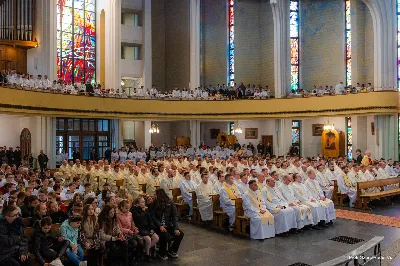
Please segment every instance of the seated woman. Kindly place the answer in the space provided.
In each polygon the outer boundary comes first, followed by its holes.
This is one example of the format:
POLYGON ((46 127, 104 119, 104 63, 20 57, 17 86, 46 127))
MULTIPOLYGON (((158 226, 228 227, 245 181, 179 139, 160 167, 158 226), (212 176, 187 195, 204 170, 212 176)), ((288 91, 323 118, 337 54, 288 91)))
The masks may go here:
POLYGON ((122 262, 127 266, 128 264, 128 246, 127 241, 121 231, 118 223, 116 217, 115 209, 109 205, 105 205, 102 210, 98 217, 98 221, 100 230, 100 237, 102 244, 108 251, 108 263, 114 262, 116 259, 118 262, 118 258, 122 258, 122 262))
POLYGON ((82 247, 78 243, 78 239, 79 229, 81 224, 82 218, 79 216, 72 216, 65 220, 62 224, 60 230, 62 235, 68 242, 68 248, 66 254, 70 261, 77 265, 82 266, 86 266, 87 262, 84 259, 84 253, 82 247))
POLYGON ((3 206, 2 215, 0 218, 0 265, 11 265, 20 266, 31 265, 30 259, 28 257, 28 241, 24 235, 22 225, 22 220, 19 216, 17 206, 9 205, 4 207, 3 206))
POLYGON ((46 203, 39 203, 35 208, 34 216, 31 219, 31 223, 33 227, 34 227, 38 226, 38 222, 40 222, 40 220, 47 216, 47 208, 46 203))
POLYGON ((145 255, 147 261, 152 261, 150 251, 150 249, 155 246, 159 239, 158 235, 154 231, 155 227, 143 197, 139 197, 135 200, 135 204, 131 210, 134 221, 139 230, 139 234, 143 237, 145 244, 145 255))
POLYGON ((33 244, 32 245, 33 253, 36 259, 40 265, 47 265, 45 259, 53 261, 49 265, 56 266, 60 266, 64 265, 61 262, 60 257, 64 255, 68 246, 68 241, 63 237, 55 238, 51 233, 52 221, 50 217, 45 217, 38 222, 38 226, 35 228, 34 233, 32 239, 33 244))
POLYGON ((83 212, 83 206, 82 202, 75 202, 72 208, 68 214, 68 216, 82 216, 83 212))
MULTIPOLYGON (((119 203, 119 210, 117 214, 117 220, 124 237, 128 242, 129 247, 135 249, 138 245, 139 244, 142 248, 143 246, 143 238, 138 234, 139 232, 137 227, 136 227, 132 217, 132 213, 129 211, 130 207, 130 202, 129 204, 128 200, 124 200, 119 203)), ((137 257, 139 257, 142 253, 140 252, 136 253, 137 257)))
POLYGON ((72 200, 69 204, 67 208, 68 213, 70 213, 75 203, 83 203, 83 195, 80 193, 75 193, 72 200))
POLYGON ((87 204, 83 210, 83 216, 80 230, 79 235, 79 242, 83 248, 87 251, 87 259, 88 265, 93 266, 101 265, 99 260, 101 249, 100 244, 99 227, 97 221, 97 216, 95 215, 95 211, 93 205, 87 204))
POLYGON ((54 201, 53 201, 48 204, 48 214, 50 217, 53 223, 62 223, 68 218, 67 214, 63 211, 59 209, 59 207, 58 202, 54 201))
POLYGON ((94 212, 96 216, 97 217, 101 211, 101 210, 98 206, 98 200, 96 196, 96 198, 94 197, 90 197, 85 201, 85 205, 92 205, 94 209, 94 212))
POLYGON ((150 211, 153 222, 154 222, 156 231, 160 238, 160 242, 159 257, 163 260, 168 260, 167 251, 167 245, 170 237, 170 235, 174 236, 173 243, 170 247, 168 255, 174 258, 178 258, 178 254, 177 254, 179 247, 184 235, 182 231, 178 227, 177 218, 177 211, 174 203, 170 200, 168 196, 163 189, 159 188, 156 191, 156 198, 150 208, 150 211))

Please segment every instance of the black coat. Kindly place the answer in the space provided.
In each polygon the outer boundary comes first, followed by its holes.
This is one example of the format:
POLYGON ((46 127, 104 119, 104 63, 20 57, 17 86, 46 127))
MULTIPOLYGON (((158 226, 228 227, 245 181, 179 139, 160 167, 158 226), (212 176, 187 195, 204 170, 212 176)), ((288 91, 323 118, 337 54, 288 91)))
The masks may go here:
POLYGON ((21 159, 22 153, 21 155, 21 150, 16 150, 15 149, 14 154, 15 163, 19 166, 21 162, 22 158, 21 159))
POLYGON ((28 205, 24 204, 21 208, 22 217, 24 218, 33 217, 34 215, 34 208, 29 208, 28 205))
POLYGON ((144 212, 141 207, 135 206, 134 205, 131 209, 132 216, 135 224, 136 226, 139 230, 139 234, 143 236, 149 235, 149 234, 151 230, 155 230, 155 226, 148 209, 147 208, 144 212))
POLYGON ((13 224, 9 224, 7 220, 3 216, 0 220, 0 265, 2 265, 2 261, 7 258, 24 255, 28 256, 28 243, 27 239, 24 235, 21 218, 14 220, 13 224))
POLYGON ((104 154, 104 158, 110 162, 111 162, 111 155, 112 151, 107 149, 104 154))
POLYGON ((52 220, 52 222, 53 224, 62 223, 68 218, 67 214, 64 211, 60 210, 58 212, 52 213, 49 215, 52 220))
POLYGON ((40 154, 38 157, 38 161, 40 166, 45 166, 47 164, 48 160, 48 158, 46 154, 40 154))
POLYGON ((178 229, 178 222, 177 224, 178 219, 176 207, 174 203, 173 202, 169 202, 165 209, 166 210, 157 210, 154 208, 155 204, 154 203, 150 206, 149 211, 150 209, 150 214, 154 223, 156 228, 158 228, 163 225, 162 220, 164 215, 165 226, 174 230, 178 229))
POLYGON ((38 227, 34 229, 34 233, 32 237, 32 251, 36 259, 39 263, 40 265, 44 265, 45 261, 41 254, 41 252, 45 251, 51 248, 53 244, 57 242, 57 239, 53 236, 52 235, 50 230, 48 233, 44 233, 41 229, 39 225, 38 227))

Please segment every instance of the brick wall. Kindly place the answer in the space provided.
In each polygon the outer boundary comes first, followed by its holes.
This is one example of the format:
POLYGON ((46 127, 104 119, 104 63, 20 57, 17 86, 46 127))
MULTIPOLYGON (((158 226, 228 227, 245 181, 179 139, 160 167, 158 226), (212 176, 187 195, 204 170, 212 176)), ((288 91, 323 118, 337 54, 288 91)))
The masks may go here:
POLYGON ((153 59, 153 83, 159 88, 164 88, 171 89, 176 85, 181 87, 188 86, 190 77, 190 41, 190 31, 189 9, 190 7, 189 0, 152 0, 152 39, 153 59))
POLYGON ((271 5, 269 1, 261 1, 259 10, 260 14, 260 29, 261 37, 260 35, 261 51, 261 60, 260 64, 261 66, 260 77, 260 81, 262 86, 268 86, 273 92, 274 84, 274 30, 272 9, 271 5))
POLYGON ((203 0, 201 3, 201 7, 202 11, 201 16, 202 33, 201 40, 201 83, 205 85, 213 84, 213 85, 226 83, 227 79, 227 13, 226 0, 203 0))
POLYGON ((301 25, 300 30, 301 43, 300 62, 300 87, 310 89, 315 85, 334 85, 341 81, 344 81, 345 70, 344 55, 344 0, 300 0, 300 21, 301 25))

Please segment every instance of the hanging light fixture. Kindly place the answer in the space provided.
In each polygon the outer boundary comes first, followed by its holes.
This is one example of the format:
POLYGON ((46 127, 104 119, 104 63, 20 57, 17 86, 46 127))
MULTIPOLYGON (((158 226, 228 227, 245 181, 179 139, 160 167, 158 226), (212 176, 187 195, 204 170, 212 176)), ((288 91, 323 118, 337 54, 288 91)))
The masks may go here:
POLYGON ((158 125, 157 125, 154 123, 152 123, 150 129, 149 128, 149 133, 152 134, 157 133, 157 135, 160 131, 158 125))
POLYGON ((237 127, 235 127, 234 132, 237 134, 242 134, 242 131, 243 133, 241 126, 240 128, 239 123, 237 120, 237 127))
POLYGON ((330 131, 335 129, 334 124, 332 123, 330 123, 330 119, 328 117, 328 121, 326 124, 325 123, 323 128, 324 130, 328 130, 330 131))

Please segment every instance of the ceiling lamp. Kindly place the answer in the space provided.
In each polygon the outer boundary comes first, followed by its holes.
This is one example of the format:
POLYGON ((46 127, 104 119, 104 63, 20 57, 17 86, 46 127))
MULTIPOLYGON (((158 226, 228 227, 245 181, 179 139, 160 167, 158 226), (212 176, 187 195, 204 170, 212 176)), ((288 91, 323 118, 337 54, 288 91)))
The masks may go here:
POLYGON ((242 134, 242 131, 243 133, 241 126, 240 128, 239 123, 237 120, 237 125, 239 126, 235 127, 234 132, 237 134, 242 134))
POLYGON ((157 125, 154 123, 152 123, 151 128, 150 126, 149 133, 152 134, 157 133, 157 135, 160 131, 158 125, 157 125))
POLYGON ((328 122, 325 124, 324 125, 323 129, 326 130, 330 130, 328 131, 335 130, 334 124, 332 123, 330 123, 330 119, 328 117, 328 122))

